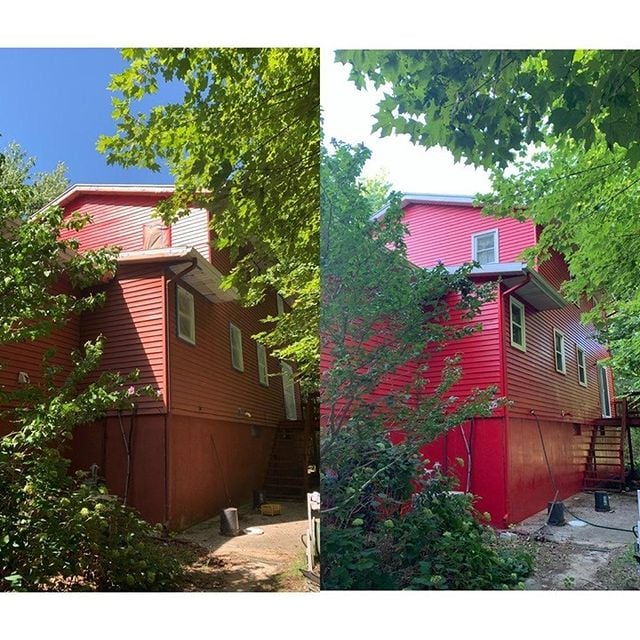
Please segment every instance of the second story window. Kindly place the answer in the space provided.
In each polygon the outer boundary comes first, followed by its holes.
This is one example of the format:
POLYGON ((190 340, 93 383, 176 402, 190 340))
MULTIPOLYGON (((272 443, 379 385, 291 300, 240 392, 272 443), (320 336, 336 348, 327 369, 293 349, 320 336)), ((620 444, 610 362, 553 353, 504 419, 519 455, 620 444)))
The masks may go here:
POLYGON ((586 387, 587 385, 586 363, 586 359, 585 352, 582 348, 576 347, 577 360, 578 372, 578 378, 579 384, 586 387))
POLYGON ((496 229, 491 231, 474 234, 472 237, 472 259, 482 265, 495 263, 499 262, 498 239, 498 230, 496 229))
POLYGON ((176 290, 177 327, 177 336, 191 344, 195 344, 195 319, 194 298, 191 293, 177 285, 176 290))
POLYGON ((267 365, 267 358, 266 349, 264 345, 256 341, 257 356, 258 370, 258 376, 260 384, 264 386, 269 386, 268 370, 267 365))
POLYGON ((237 326, 230 322, 230 337, 231 357, 232 367, 238 371, 243 372, 244 370, 241 330, 237 326))
POLYGON ((525 309, 523 304, 513 297, 510 297, 510 317, 511 339, 511 345, 523 351, 526 350, 525 322, 525 309))
POLYGON ((564 374, 566 373, 565 342, 564 336, 559 330, 554 329, 554 343, 555 363, 555 367, 558 372, 564 374))
POLYGON ((297 412, 295 392, 293 370, 291 366, 285 362, 281 362, 282 383, 285 408, 285 416, 287 420, 297 420, 297 412))

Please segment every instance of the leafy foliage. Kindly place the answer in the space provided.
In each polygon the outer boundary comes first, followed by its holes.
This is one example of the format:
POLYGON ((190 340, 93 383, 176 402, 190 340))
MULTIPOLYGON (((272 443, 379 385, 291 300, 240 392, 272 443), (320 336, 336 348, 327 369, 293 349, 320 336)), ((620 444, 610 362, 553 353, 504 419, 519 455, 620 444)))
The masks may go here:
POLYGON ((379 103, 374 129, 382 135, 407 134, 414 143, 427 147, 441 145, 449 149, 457 160, 463 159, 476 165, 505 167, 521 148, 544 141, 545 134, 566 135, 584 142, 586 150, 595 145, 600 132, 608 149, 616 145, 625 149, 634 166, 640 158, 640 52, 613 50, 512 50, 362 51, 347 50, 337 52, 336 60, 352 65, 350 77, 359 88, 364 88, 368 80, 385 89, 385 95, 379 103))
POLYGON ((415 143, 427 147, 442 144, 457 158, 492 169, 492 192, 478 199, 488 213, 500 216, 514 215, 531 219, 542 229, 539 245, 525 256, 531 261, 547 258, 553 248, 563 254, 569 265, 571 276, 563 291, 576 304, 591 299, 596 305, 582 319, 597 326, 601 339, 610 345, 613 365, 622 391, 640 385, 640 342, 638 328, 640 265, 637 260, 640 144, 640 76, 638 51, 577 50, 573 51, 344 51, 337 54, 338 60, 353 64, 351 78, 362 88, 368 79, 388 90, 378 106, 377 126, 382 135, 407 132, 415 143))
POLYGON ((321 325, 323 360, 321 388, 325 428, 321 445, 323 508, 323 589, 485 588, 516 586, 528 568, 527 559, 501 554, 493 547, 490 531, 473 520, 474 512, 468 499, 449 496, 450 482, 426 470, 419 452, 423 445, 472 416, 490 415, 495 389, 476 390, 469 398, 455 398, 449 391, 462 372, 452 361, 436 385, 428 386, 429 355, 445 342, 473 331, 473 327, 457 328, 447 323, 452 305, 470 319, 493 291, 473 285, 467 277, 469 266, 450 274, 443 266, 420 271, 407 262, 398 193, 391 196, 385 215, 371 221, 371 192, 358 179, 369 153, 367 149, 334 142, 334 152, 323 151, 321 170, 321 250, 322 302, 321 325), (399 373, 407 381, 403 389, 392 376, 399 373))
MULTIPOLYGON (((70 373, 53 364, 53 350, 45 353, 42 382, 22 385, 20 389, 0 388, 0 420, 4 432, 8 426, 13 430, 0 439, 0 590, 77 589, 169 589, 178 570, 175 561, 163 551, 152 535, 151 527, 96 483, 70 477, 64 451, 76 425, 95 421, 110 409, 131 407, 137 396, 152 390, 130 385, 136 378, 105 373, 88 382, 97 369, 103 349, 101 338, 73 354, 70 373)), ((0 344, 33 342, 66 323, 71 315, 94 307, 102 299, 98 296, 82 296, 70 286, 68 280, 79 286, 96 283, 106 271, 115 271, 115 253, 108 250, 76 254, 77 243, 59 239, 63 230, 80 228, 87 220, 76 217, 64 220, 59 209, 36 210, 44 193, 52 194, 40 186, 56 183, 56 179, 28 181, 29 162, 25 165, 27 173, 16 172, 16 161, 0 164, 0 266, 0 344)))
POLYGON ((318 270, 319 207, 318 203, 319 123, 319 51, 314 49, 267 49, 166 49, 122 50, 130 68, 112 78, 110 89, 118 96, 113 98, 116 134, 99 139, 98 148, 107 154, 108 162, 159 170, 159 160, 165 161, 176 180, 176 194, 158 207, 166 222, 185 213, 189 204, 196 202, 211 210, 216 249, 229 249, 234 265, 226 284, 237 287, 247 304, 257 304, 273 288, 291 303, 291 313, 265 319, 269 328, 259 337, 279 358, 295 360, 306 388, 317 386, 319 277, 318 270), (161 90, 163 83, 177 83, 184 88, 183 102, 154 106, 147 114, 134 111, 138 101, 161 90))

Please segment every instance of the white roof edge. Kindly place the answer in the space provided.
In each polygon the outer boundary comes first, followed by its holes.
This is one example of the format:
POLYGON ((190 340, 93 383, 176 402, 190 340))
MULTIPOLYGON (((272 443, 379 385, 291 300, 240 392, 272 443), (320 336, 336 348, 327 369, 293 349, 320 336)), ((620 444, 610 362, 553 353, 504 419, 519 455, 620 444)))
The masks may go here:
MULTIPOLYGON (((401 206, 403 207, 412 203, 421 203, 461 205, 472 205, 475 198, 474 196, 466 195, 438 194, 420 193, 404 193, 401 199, 401 206)), ((371 220, 375 220, 381 217, 386 211, 389 206, 385 206, 371 216, 371 220)))
POLYGON ((55 199, 43 207, 43 209, 59 205, 75 193, 125 193, 129 192, 146 193, 172 193, 176 190, 174 185, 162 184, 90 184, 78 183, 69 187, 55 199))
POLYGON ((125 264, 139 262, 161 262, 169 260, 173 258, 183 258, 188 259, 200 257, 204 259, 201 255, 195 248, 188 246, 182 246, 180 247, 173 247, 120 252, 117 258, 118 263, 125 264))

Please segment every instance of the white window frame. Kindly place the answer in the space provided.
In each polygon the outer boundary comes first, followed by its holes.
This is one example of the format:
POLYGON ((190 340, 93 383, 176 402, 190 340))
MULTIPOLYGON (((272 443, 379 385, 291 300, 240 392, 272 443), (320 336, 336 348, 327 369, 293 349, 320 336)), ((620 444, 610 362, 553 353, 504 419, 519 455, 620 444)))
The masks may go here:
POLYGON ((482 265, 485 264, 494 264, 499 263, 499 237, 498 228, 490 230, 484 231, 472 234, 472 260, 482 265), (494 239, 494 261, 482 263, 478 260, 477 249, 477 241, 481 236, 493 235, 494 239))
POLYGON ((293 421, 297 420, 297 407, 295 389, 295 385, 293 375, 293 369, 288 363, 281 361, 281 367, 283 395, 285 408, 285 416, 286 420, 293 421))
POLYGON ((176 332, 178 337, 192 345, 196 345, 195 316, 195 306, 193 294, 176 284, 176 332), (188 334, 183 333, 181 320, 186 320, 189 330, 188 334), (186 301, 187 309, 186 312, 183 307, 186 301))
POLYGON ((599 395, 601 407, 601 413, 603 418, 608 418, 612 417, 611 404, 611 396, 609 386, 608 367, 598 365, 598 377, 599 395))
POLYGON ((587 378, 586 353, 584 349, 576 345, 576 357, 578 372, 578 381, 581 386, 587 387, 587 378), (584 381, 581 380, 581 373, 583 371, 584 381))
POLYGON ((269 385, 268 369, 267 360, 267 355, 265 346, 261 342, 256 341, 256 347, 258 370, 258 377, 259 383, 263 386, 268 387, 269 385))
POLYGON ((566 339, 564 334, 560 331, 554 328, 553 331, 553 345, 554 365, 557 372, 566 375, 566 339), (556 337, 561 337, 561 351, 558 351, 556 337), (562 368, 558 368, 558 354, 562 355, 562 368))
POLYGON ((525 309, 524 304, 512 296, 510 296, 510 331, 511 345, 516 348, 526 353, 526 330, 525 309), (514 306, 520 310, 522 323, 519 325, 514 322, 513 311, 514 306), (522 340, 522 344, 519 343, 514 340, 514 326, 521 328, 522 340))
POLYGON ((239 327, 230 322, 229 326, 231 361, 232 368, 240 372, 244 372, 244 367, 242 343, 242 333, 239 327))

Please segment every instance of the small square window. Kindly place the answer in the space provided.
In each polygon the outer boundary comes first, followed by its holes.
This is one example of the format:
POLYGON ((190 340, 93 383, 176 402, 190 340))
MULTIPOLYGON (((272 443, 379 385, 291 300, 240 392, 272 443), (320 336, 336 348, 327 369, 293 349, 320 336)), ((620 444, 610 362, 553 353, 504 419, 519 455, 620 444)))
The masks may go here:
POLYGON ((578 372, 578 378, 579 384, 585 387, 587 386, 587 378, 586 359, 585 352, 581 347, 576 347, 576 351, 578 372))
POLYGON ((499 262, 498 240, 498 229, 472 235, 472 257, 473 261, 478 262, 480 265, 491 264, 499 262))
POLYGON ((237 326, 230 322, 230 337, 231 355, 232 367, 238 371, 243 372, 244 370, 241 330, 237 326))
POLYGON ((195 317, 194 298, 192 294, 178 285, 176 289, 177 333, 178 337, 190 343, 195 345, 195 317))
POLYGON ((564 335, 554 328, 554 343, 555 365, 556 371, 566 375, 565 341, 564 335))
POLYGON ((511 338, 511 345, 523 351, 526 351, 525 318, 525 310, 524 305, 512 296, 510 299, 510 316, 511 338))
POLYGON ((267 365, 267 358, 266 349, 264 345, 256 341, 257 356, 258 370, 258 376, 260 384, 264 386, 269 386, 268 370, 267 365))

